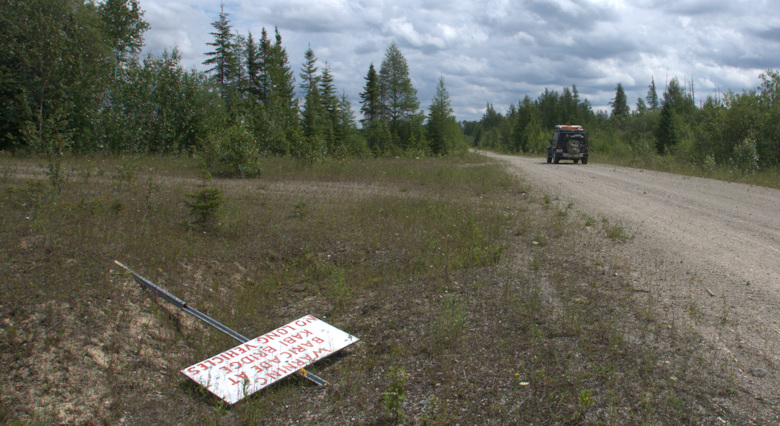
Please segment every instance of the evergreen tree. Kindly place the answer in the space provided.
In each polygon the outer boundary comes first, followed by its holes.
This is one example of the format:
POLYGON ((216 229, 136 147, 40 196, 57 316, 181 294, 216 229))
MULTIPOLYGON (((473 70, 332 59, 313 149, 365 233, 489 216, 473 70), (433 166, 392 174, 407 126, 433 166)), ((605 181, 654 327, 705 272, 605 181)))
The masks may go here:
POLYGON ((265 76, 266 96, 260 128, 262 132, 263 144, 268 151, 274 154, 287 156, 292 153, 293 146, 297 146, 301 142, 298 101, 295 95, 295 80, 286 50, 282 45, 282 38, 277 28, 275 32, 275 42, 271 43, 265 36, 265 29, 261 41, 261 49, 263 53, 265 76))
POLYGON ((210 33, 214 37, 214 41, 206 44, 209 46, 214 46, 214 50, 206 53, 207 59, 202 63, 207 66, 212 66, 205 72, 208 74, 213 74, 212 79, 220 88, 223 98, 228 96, 228 87, 232 82, 238 72, 238 59, 235 55, 235 44, 234 40, 235 36, 232 32, 232 27, 227 18, 230 15, 224 12, 224 4, 222 4, 218 20, 210 24, 214 27, 215 31, 210 33))
POLYGON ((386 50, 385 57, 380 68, 379 76, 380 96, 385 120, 390 124, 391 129, 395 129, 400 122, 408 118, 418 110, 419 106, 416 89, 412 86, 407 62, 400 50, 395 43, 391 43, 386 50))
POLYGON ((648 87, 648 91, 646 96, 647 106, 650 110, 657 110, 659 107, 659 99, 653 77, 651 77, 651 83, 648 87))
POLYGON ((265 28, 263 26, 261 34, 261 38, 258 44, 260 61, 258 86, 259 98, 264 104, 270 94, 271 88, 271 84, 269 70, 273 65, 273 58, 272 45, 265 28))
POLYGON ((672 102, 665 102, 661 109, 660 119, 655 132, 656 142, 656 149, 659 154, 666 154, 670 148, 677 145, 680 141, 680 137, 676 114, 672 102))
POLYGON ((610 103, 612 107, 612 111, 611 113, 612 117, 626 117, 630 115, 630 110, 627 104, 627 98, 621 83, 618 83, 615 96, 610 103))
POLYGON ((522 101, 519 102, 517 110, 517 118, 514 123, 513 138, 514 138, 513 151, 518 152, 527 152, 528 148, 528 140, 525 133, 525 130, 529 123, 533 112, 534 106, 530 96, 525 95, 522 101))
POLYGON ((233 53, 232 55, 235 59, 234 72, 232 84, 232 88, 234 88, 237 95, 242 96, 247 93, 249 85, 246 64, 247 39, 243 35, 236 33, 234 34, 233 53))
POLYGON ((332 153, 339 148, 336 147, 344 141, 339 140, 337 126, 337 117, 338 113, 339 99, 336 94, 336 90, 333 77, 330 71, 330 66, 326 63, 321 72, 319 83, 321 120, 327 142, 328 149, 328 153, 332 153))
POLYGON ((378 76, 372 63, 369 68, 367 75, 364 78, 365 82, 364 91, 360 94, 361 102, 361 113, 364 117, 361 121, 363 128, 370 128, 381 116, 380 91, 378 76))
POLYGON ((670 104, 676 115, 686 120, 692 119, 696 109, 695 104, 691 95, 687 94, 681 86, 679 81, 677 78, 673 78, 669 83, 667 88, 663 95, 663 105, 670 104))
POLYGON ((440 77, 434 97, 429 108, 430 113, 428 117, 427 127, 430 146, 430 151, 435 155, 446 155, 448 152, 448 129, 456 122, 448 92, 445 85, 443 77, 440 77))
POLYGON ((302 117, 303 135, 307 138, 315 139, 322 137, 322 105, 319 87, 321 77, 317 74, 318 68, 316 65, 317 58, 310 46, 305 53, 305 59, 299 75, 301 79, 300 88, 304 96, 304 103, 302 109, 302 117))
POLYGON ((246 76, 247 84, 244 91, 252 103, 261 103, 265 100, 263 82, 264 73, 265 75, 263 52, 259 44, 255 41, 251 32, 249 32, 246 42, 245 58, 246 64, 246 76))
POLYGON ((537 102, 538 107, 540 111, 541 126, 542 128, 551 129, 558 124, 566 124, 567 117, 562 116, 560 112, 561 109, 560 96, 556 90, 549 91, 546 87, 544 91, 540 96, 537 102))
POLYGON ((646 113, 648 109, 646 104, 644 100, 641 98, 637 98, 636 110, 636 114, 638 115, 642 115, 646 113))

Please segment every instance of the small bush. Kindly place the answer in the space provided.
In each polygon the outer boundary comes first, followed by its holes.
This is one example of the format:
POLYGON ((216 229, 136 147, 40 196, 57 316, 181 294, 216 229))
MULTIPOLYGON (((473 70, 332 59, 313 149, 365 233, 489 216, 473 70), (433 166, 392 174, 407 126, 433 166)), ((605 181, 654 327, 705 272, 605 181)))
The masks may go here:
POLYGON ((739 169, 744 174, 751 174, 759 170, 759 158, 756 145, 756 141, 754 137, 748 136, 733 147, 732 160, 735 168, 739 169))
POLYGON ((222 195, 220 190, 215 188, 205 188, 198 191, 185 194, 192 200, 184 202, 190 210, 190 214, 193 219, 191 223, 198 226, 207 226, 213 224, 216 220, 223 201, 222 195))
POLYGON ((210 133, 202 145, 203 162, 206 168, 220 174, 231 175, 239 175, 243 177, 255 177, 260 176, 262 172, 259 142, 245 124, 239 123, 234 125, 223 131, 210 133))
POLYGON ((395 424, 403 423, 405 416, 403 408, 403 404, 405 400, 405 388, 407 376, 404 370, 393 366, 388 374, 391 383, 382 395, 382 401, 386 410, 395 424))

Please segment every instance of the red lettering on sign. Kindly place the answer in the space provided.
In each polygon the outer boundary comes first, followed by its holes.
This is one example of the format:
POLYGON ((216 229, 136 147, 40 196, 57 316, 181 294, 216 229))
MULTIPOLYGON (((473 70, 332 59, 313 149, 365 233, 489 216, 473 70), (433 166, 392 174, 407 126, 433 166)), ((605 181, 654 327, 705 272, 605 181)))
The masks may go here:
POLYGON ((239 361, 243 364, 249 364, 253 362, 254 361, 253 357, 249 356, 247 356, 243 358, 239 361))
POLYGON ((276 364, 280 364, 281 362, 279 358, 277 357, 273 357, 275 358, 270 359, 270 361, 276 363, 276 364))
POLYGON ((197 366, 193 366, 191 367, 190 367, 186 370, 191 374, 198 374, 197 366))
POLYGON ((282 352, 280 355, 285 357, 285 359, 288 359, 292 357, 293 355, 291 353, 287 352, 282 352))
POLYGON ((275 353, 276 351, 277 350, 272 347, 268 346, 269 347, 264 348, 265 351, 269 353, 275 353))
POLYGON ((299 346, 292 348, 289 350, 294 353, 302 353, 306 351, 303 347, 299 346))
POLYGON ((303 327, 308 324, 305 321, 301 320, 296 320, 295 323, 295 325, 302 327, 303 327))
POLYGON ((245 348, 239 346, 239 347, 236 348, 236 349, 240 355, 241 354, 246 353, 246 349, 243 349, 245 348))
POLYGON ((309 336, 313 334, 309 331, 305 329, 303 331, 304 334, 305 332, 304 336, 309 336))
POLYGON ((265 361, 264 361, 259 364, 263 369, 269 369, 271 368, 271 364, 269 362, 265 361))
POLYGON ((236 379, 233 378, 229 378, 229 381, 230 379, 232 385, 237 385, 245 383, 243 382, 249 380, 248 377, 245 372, 242 372, 236 375, 236 379), (239 380, 235 380, 237 379, 241 379, 239 380))
POLYGON ((292 337, 288 337, 282 340, 283 344, 284 342, 286 347, 287 344, 295 344, 296 340, 292 337))
POLYGON ((266 379, 262 377, 257 377, 254 382, 256 383, 260 382, 260 385, 263 386, 267 384, 267 379, 266 379))
POLYGON ((281 337, 275 332, 269 332, 271 333, 268 333, 264 336, 270 341, 274 339, 272 338, 276 338, 281 337))
POLYGON ((312 323, 318 321, 317 318, 314 317, 310 315, 305 317, 302 319, 308 323, 312 323))
POLYGON ((281 376, 278 371, 272 372, 268 372, 267 374, 268 378, 273 379, 277 379, 281 378, 281 376))
POLYGON ((313 352, 313 356, 318 357, 318 354, 322 354, 325 355, 330 351, 324 348, 319 348, 321 349, 317 349, 313 352))
POLYGON ((228 350, 230 351, 226 351, 223 355, 223 356, 229 357, 225 359, 228 360, 238 355, 237 353, 232 350, 228 350))
POLYGON ((234 369, 240 369, 241 367, 241 363, 239 362, 232 362, 231 364, 230 362, 230 367, 234 369))
POLYGON ((248 343, 247 343, 243 346, 249 350, 256 348, 258 347, 256 346, 254 346, 248 343))
POLYGON ((316 343, 320 344, 325 343, 324 340, 318 337, 315 337, 311 339, 316 343))
POLYGON ((302 346, 311 347, 313 348, 315 346, 309 341, 308 341, 304 343, 303 342, 302 346))
POLYGON ((225 372, 226 373, 231 373, 232 371, 231 369, 225 366, 221 366, 220 369, 221 370, 225 372))
POLYGON ((224 361, 221 357, 217 356, 217 357, 212 358, 212 360, 216 360, 219 361, 215 364, 220 364, 224 362, 224 361))
POLYGON ((256 341, 261 344, 265 344, 268 343, 268 339, 264 336, 261 336, 257 338, 256 341))
POLYGON ((201 364, 197 365, 203 369, 202 371, 207 371, 210 369, 203 363, 199 363, 201 364))
POLYGON ((282 335, 284 335, 288 334, 288 331, 283 329, 285 328, 283 327, 278 329, 277 328, 276 332, 282 335))
POLYGON ((250 367, 256 371, 254 372, 260 373, 264 370, 259 366, 257 365, 253 365, 250 367))

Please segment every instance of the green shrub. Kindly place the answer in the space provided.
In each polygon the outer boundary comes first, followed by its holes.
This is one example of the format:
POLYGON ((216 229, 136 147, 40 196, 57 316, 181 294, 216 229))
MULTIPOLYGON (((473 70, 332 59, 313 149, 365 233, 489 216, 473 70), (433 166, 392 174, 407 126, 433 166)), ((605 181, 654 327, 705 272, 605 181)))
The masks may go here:
POLYGON ((190 210, 190 214, 192 218, 192 224, 199 226, 207 226, 213 224, 216 220, 223 201, 222 195, 220 190, 215 188, 205 188, 198 191, 185 194, 192 200, 184 202, 190 210))
POLYGON ((215 173, 229 175, 239 175, 243 177, 257 177, 262 173, 260 148, 258 141, 247 126, 243 123, 237 123, 222 131, 210 133, 202 144, 201 150, 205 167, 215 173))

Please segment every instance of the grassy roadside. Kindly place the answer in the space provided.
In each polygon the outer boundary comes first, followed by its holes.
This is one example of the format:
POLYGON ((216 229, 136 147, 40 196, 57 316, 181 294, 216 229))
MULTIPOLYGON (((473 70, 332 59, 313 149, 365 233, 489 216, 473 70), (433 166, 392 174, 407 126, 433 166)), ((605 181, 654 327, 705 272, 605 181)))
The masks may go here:
POLYGON ((582 217, 506 173, 499 165, 476 155, 453 159, 386 159, 323 163, 305 167, 284 159, 267 160, 259 180, 203 179, 187 158, 67 158, 59 193, 41 169, 29 160, 0 159, 0 258, 2 273, 0 364, 0 421, 48 422, 239 423, 470 423, 714 423, 719 418, 738 421, 751 411, 761 416, 765 409, 737 387, 728 366, 713 357, 690 330, 666 322, 654 310, 652 293, 638 292, 613 272, 609 251, 630 242, 618 226, 582 217), (333 385, 318 389, 293 377, 229 408, 187 381, 179 369, 233 346, 233 342, 143 293, 112 265, 116 258, 244 335, 255 336, 308 313, 361 338, 361 342, 313 368, 333 385), (213 223, 194 227, 185 200, 203 187, 219 189, 225 202, 213 223), (742 413, 724 408, 723 400, 746 409, 742 413))

